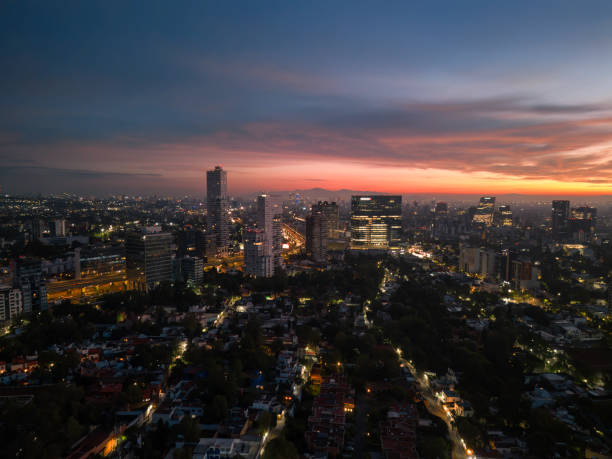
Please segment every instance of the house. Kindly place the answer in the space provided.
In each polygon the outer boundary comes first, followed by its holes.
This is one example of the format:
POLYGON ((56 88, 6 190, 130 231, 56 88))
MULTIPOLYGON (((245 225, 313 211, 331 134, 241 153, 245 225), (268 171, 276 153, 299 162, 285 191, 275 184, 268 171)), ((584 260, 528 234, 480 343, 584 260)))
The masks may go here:
POLYGON ((255 459, 258 454, 260 446, 260 442, 229 438, 201 438, 198 444, 195 448, 193 454, 193 459, 230 459, 238 456, 247 459, 255 459))

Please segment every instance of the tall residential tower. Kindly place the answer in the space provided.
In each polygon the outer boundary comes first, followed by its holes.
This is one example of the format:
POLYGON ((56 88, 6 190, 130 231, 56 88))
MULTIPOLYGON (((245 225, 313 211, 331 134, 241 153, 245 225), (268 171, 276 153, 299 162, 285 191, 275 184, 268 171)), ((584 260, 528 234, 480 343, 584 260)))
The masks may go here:
POLYGON ((280 211, 275 209, 270 195, 263 194, 257 197, 256 224, 256 228, 250 228, 245 232, 244 253, 245 269, 247 273, 257 276, 270 277, 279 269, 283 266, 283 261, 281 253, 282 249, 282 223, 280 211))
POLYGON ((207 248, 207 253, 221 253, 227 251, 229 243, 229 222, 228 207, 227 184, 227 172, 223 170, 221 166, 217 166, 212 170, 207 171, 206 179, 207 199, 207 228, 209 235, 209 240, 210 244, 207 248))

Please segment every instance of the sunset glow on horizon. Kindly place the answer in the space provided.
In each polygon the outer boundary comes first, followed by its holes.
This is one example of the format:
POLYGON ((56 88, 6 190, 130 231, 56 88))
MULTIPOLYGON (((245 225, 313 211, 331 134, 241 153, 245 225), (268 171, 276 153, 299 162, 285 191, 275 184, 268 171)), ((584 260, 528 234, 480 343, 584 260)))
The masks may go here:
MULTIPOLYGON (((0 75, 3 97, 0 119, 0 181, 3 191, 14 193, 78 192, 183 195, 203 195, 203 171, 221 163, 229 172, 229 191, 237 195, 251 192, 316 188, 364 190, 395 193, 612 195, 612 61, 602 58, 612 47, 606 15, 570 2, 557 9, 555 3, 525 6, 506 4, 493 8, 479 1, 459 9, 451 2, 444 8, 391 2, 383 8, 374 3, 318 4, 230 5, 205 1, 181 10, 160 3, 141 11, 137 6, 89 3, 62 9, 43 3, 33 6, 16 2, 3 5, 0 59, 7 71, 0 75)), ((602 2, 601 7, 612 14, 611 5, 602 2)))

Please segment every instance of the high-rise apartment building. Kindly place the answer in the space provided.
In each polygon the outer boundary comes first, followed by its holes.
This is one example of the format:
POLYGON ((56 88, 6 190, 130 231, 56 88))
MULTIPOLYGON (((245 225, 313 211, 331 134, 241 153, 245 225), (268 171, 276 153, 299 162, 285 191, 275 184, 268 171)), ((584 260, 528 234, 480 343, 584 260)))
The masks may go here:
POLYGON ((65 219, 57 219, 52 222, 53 233, 53 236, 58 237, 65 237, 67 233, 66 232, 66 227, 67 227, 65 219))
POLYGON ((566 200, 553 200, 552 203, 552 228, 553 236, 557 237, 557 238, 566 236, 568 233, 568 219, 570 215, 570 201, 566 200))
POLYGON ((271 277, 274 273, 273 257, 266 249, 266 240, 265 231, 258 228, 248 228, 244 234, 244 265, 246 273, 258 277, 271 277))
POLYGON ((23 299, 21 290, 16 288, 12 288, 8 285, 0 285, 0 322, 11 320, 20 315, 23 311, 23 299))
POLYGON ((597 216, 597 209, 589 206, 582 206, 571 209, 570 216, 567 220, 568 228, 568 232, 572 235, 576 235, 578 238, 590 235, 594 232, 597 216))
POLYGON ((401 196, 385 195, 374 195, 370 196, 352 196, 351 205, 351 236, 350 245, 352 249, 364 250, 379 249, 398 249, 400 244, 402 233, 402 215, 401 196))
POLYGON ((206 183, 207 193, 207 229, 210 236, 209 242, 211 243, 210 250, 207 250, 208 253, 221 253, 227 251, 229 244, 229 223, 227 187, 227 172, 223 170, 219 165, 212 170, 207 171, 207 179, 206 183))
POLYGON ((338 237, 339 225, 339 210, 338 206, 336 202, 319 201, 317 204, 312 206, 312 212, 320 212, 324 216, 327 221, 328 227, 328 236, 332 238, 334 237, 338 237))
POLYGON ((172 281, 173 275, 172 250, 173 237, 170 233, 158 232, 152 232, 145 229, 141 232, 129 233, 126 239, 126 260, 127 268, 131 276, 141 280, 145 285, 147 289, 154 287, 161 282, 172 281))
POLYGON ((434 214, 436 217, 449 215, 448 214, 448 204, 445 202, 437 202, 434 208, 434 214))
POLYGON ((273 262, 275 271, 277 271, 284 266, 284 261, 282 257, 282 246, 283 242, 282 225, 282 214, 276 213, 273 217, 272 225, 273 233, 273 262))
POLYGON ((273 210, 271 198, 268 194, 263 194, 257 197, 257 205, 256 222, 257 228, 264 232, 264 241, 265 239, 264 251, 267 256, 272 256, 274 243, 273 222, 273 210))
POLYGON ((42 219, 34 218, 30 223, 31 231, 30 240, 33 241, 42 239, 45 223, 42 219))
POLYGON ((203 268, 204 266, 202 258, 196 257, 188 256, 181 259, 181 271, 184 282, 191 282, 197 285, 201 284, 203 280, 203 268))
POLYGON ((487 226, 491 226, 493 223, 496 197, 481 197, 479 204, 474 214, 472 222, 477 224, 481 224, 487 226))
POLYGON ((193 228, 185 228, 177 233, 177 237, 178 255, 182 257, 185 256, 190 256, 201 257, 205 256, 206 249, 205 232, 199 229, 193 228))
POLYGON ((321 263, 327 261, 327 249, 329 234, 329 223, 326 216, 320 211, 315 210, 315 206, 313 206, 313 210, 306 218, 306 249, 307 255, 317 262, 321 263))
POLYGON ((496 213, 497 223, 498 226, 509 227, 513 226, 513 216, 511 208, 509 205, 500 205, 496 213))
POLYGON ((245 271, 251 275, 270 277, 283 266, 282 251, 282 222, 280 209, 275 208, 270 195, 264 194, 257 197, 256 216, 256 227, 248 229, 245 234, 244 241, 244 253, 245 271))
POLYGON ((33 311, 42 311, 48 309, 46 284, 43 278, 41 259, 33 258, 19 259, 14 265, 13 271, 14 273, 13 281, 14 287, 20 289, 22 294, 23 308, 23 313, 29 313, 33 311))

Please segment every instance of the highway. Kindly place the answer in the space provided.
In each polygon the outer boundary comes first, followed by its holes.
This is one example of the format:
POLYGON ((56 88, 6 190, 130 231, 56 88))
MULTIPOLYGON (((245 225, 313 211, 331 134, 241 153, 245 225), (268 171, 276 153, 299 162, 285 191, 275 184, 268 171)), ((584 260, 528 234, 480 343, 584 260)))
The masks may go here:
POLYGON ((300 246, 305 245, 305 237, 298 231, 293 227, 287 224, 283 223, 282 226, 282 230, 284 238, 289 241, 289 245, 300 246))
POLYGON ((80 300, 97 298, 104 294, 132 289, 135 279, 129 277, 125 271, 119 272, 100 274, 80 279, 72 279, 53 282, 48 282, 46 285, 48 301, 53 302, 59 300, 80 300))

